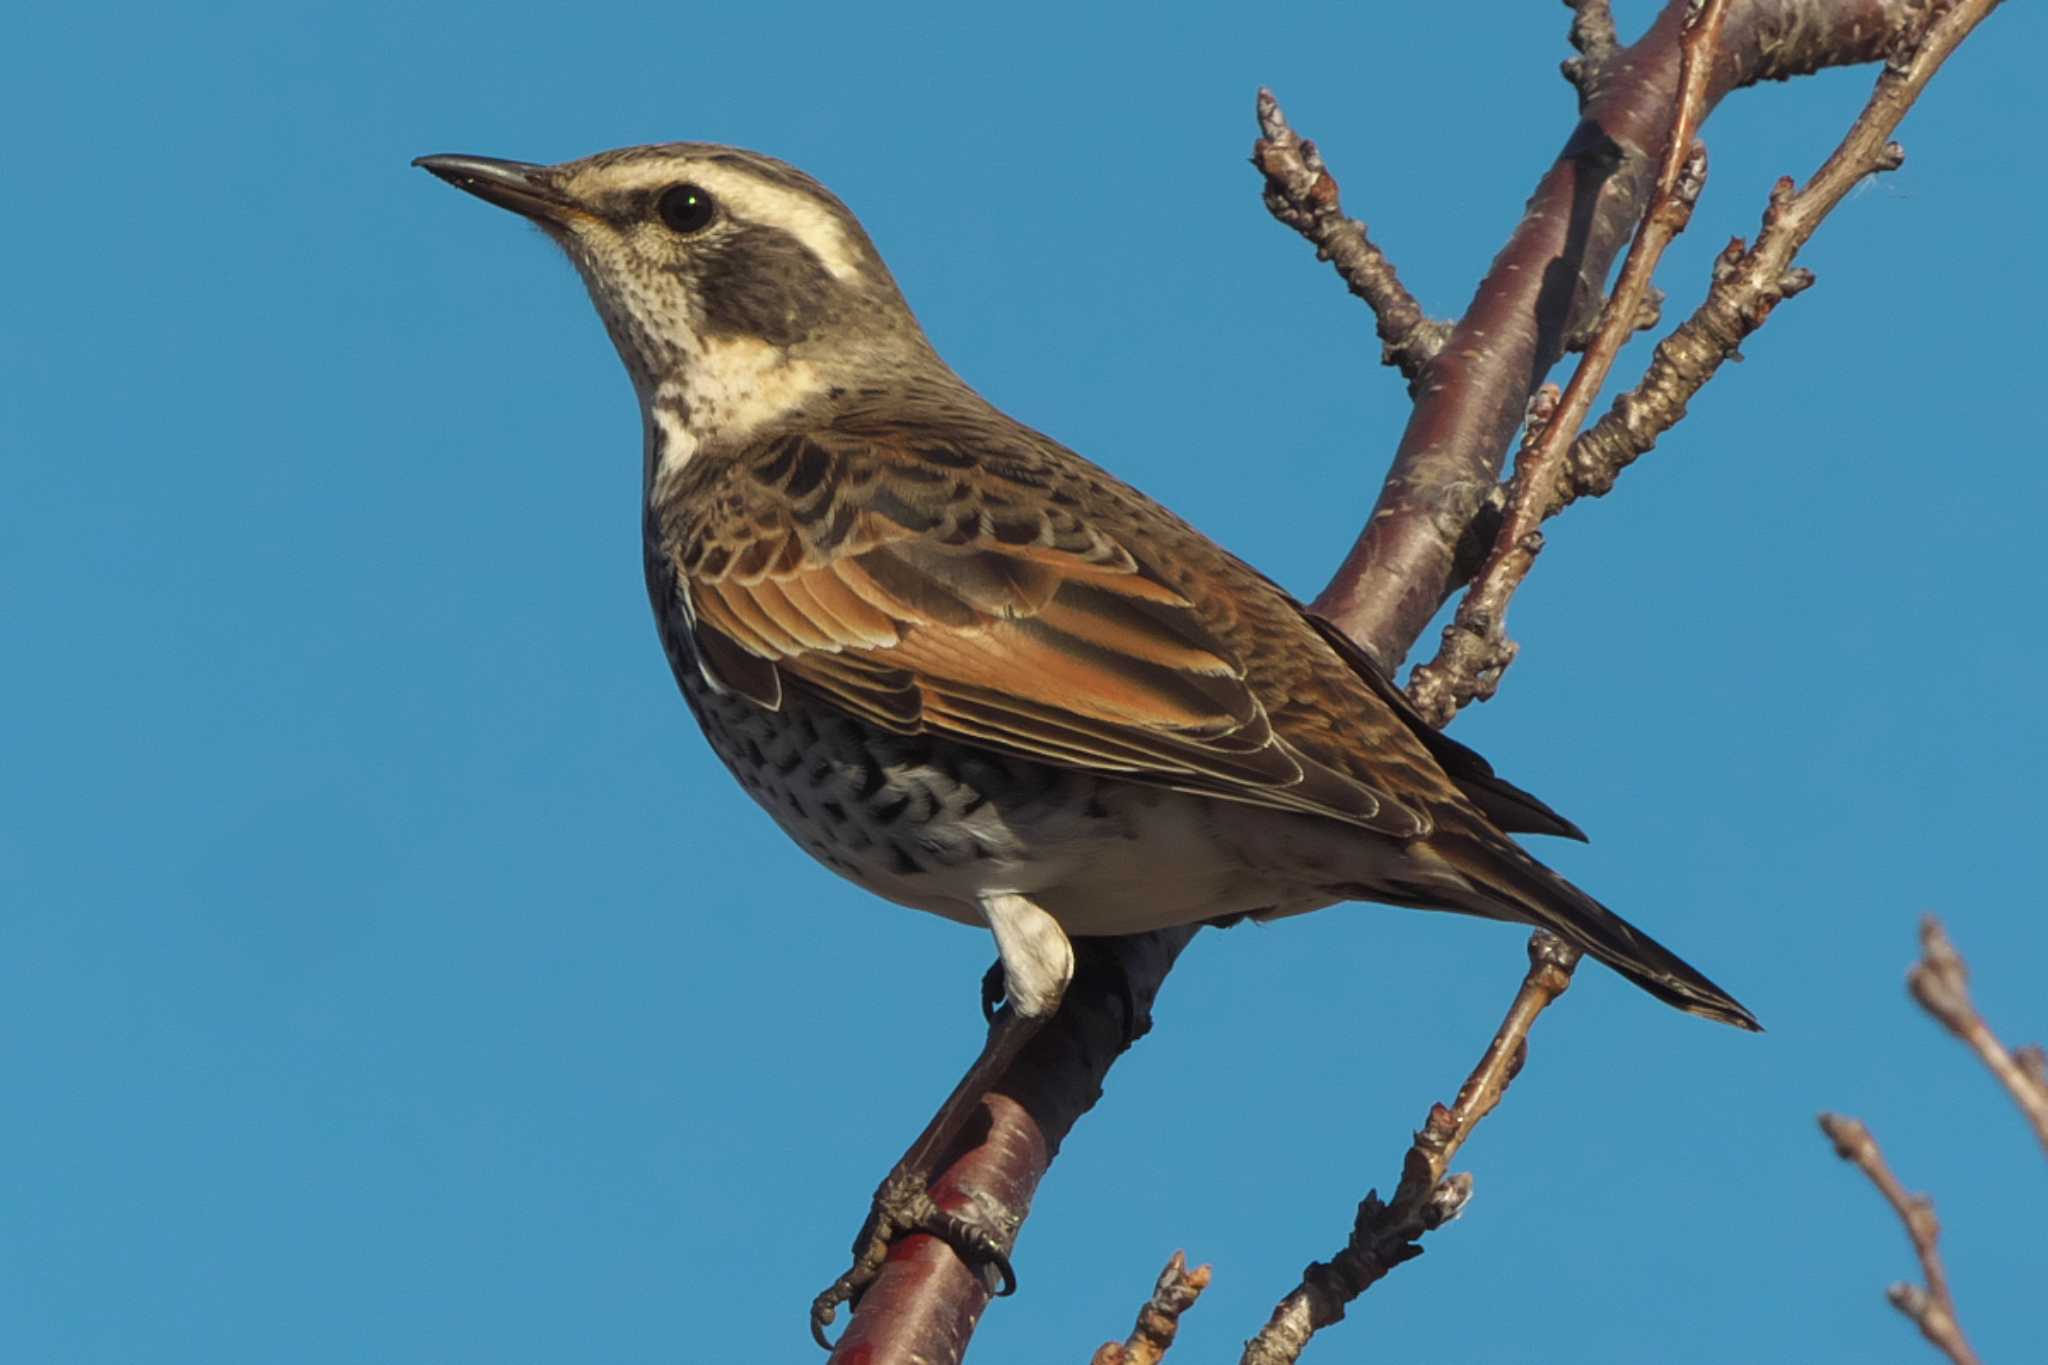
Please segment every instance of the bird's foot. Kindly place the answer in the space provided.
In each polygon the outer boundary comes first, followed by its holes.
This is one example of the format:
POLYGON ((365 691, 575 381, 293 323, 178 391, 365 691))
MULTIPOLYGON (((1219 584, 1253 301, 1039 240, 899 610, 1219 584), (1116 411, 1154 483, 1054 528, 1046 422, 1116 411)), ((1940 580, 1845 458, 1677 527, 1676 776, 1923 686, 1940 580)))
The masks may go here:
POLYGON ((924 1232, 946 1243, 966 1264, 980 1272, 997 1298, 1015 1292, 1017 1281, 1001 1236, 969 1217, 940 1208, 931 1196, 925 1176, 917 1171, 899 1168, 890 1173, 876 1193, 867 1219, 854 1242, 852 1266, 814 1299, 811 1311, 812 1335, 822 1349, 832 1349, 827 1332, 841 1304, 855 1305, 880 1272, 892 1244, 902 1237, 924 1232))
POLYGON ((980 1003, 985 1022, 993 1028, 998 1011, 1006 999, 1006 978, 1003 961, 999 957, 983 975, 980 990, 980 1003))
MULTIPOLYGON (((1127 1050, 1150 1029, 1149 1020, 1144 1014, 1129 975, 1114 961, 1106 963, 1106 969, 1114 973, 1114 983, 1123 1033, 1122 1049, 1127 1050)), ((985 1021, 993 1028, 999 1009, 1006 1001, 1006 981, 1003 961, 998 958, 983 975, 980 990, 980 1005, 985 1021)))

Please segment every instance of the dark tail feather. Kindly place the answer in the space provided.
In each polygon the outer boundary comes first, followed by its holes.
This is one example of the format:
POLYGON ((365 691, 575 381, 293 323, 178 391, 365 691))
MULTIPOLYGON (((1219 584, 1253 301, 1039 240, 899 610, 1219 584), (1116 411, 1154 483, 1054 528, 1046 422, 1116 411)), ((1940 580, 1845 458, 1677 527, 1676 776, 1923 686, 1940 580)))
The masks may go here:
POLYGON ((1761 1033, 1762 1027, 1744 1006, 1687 963, 1501 836, 1442 828, 1426 844, 1480 892, 1486 903, 1470 907, 1482 913, 1540 926, 1605 963, 1648 993, 1688 1013, 1761 1033))

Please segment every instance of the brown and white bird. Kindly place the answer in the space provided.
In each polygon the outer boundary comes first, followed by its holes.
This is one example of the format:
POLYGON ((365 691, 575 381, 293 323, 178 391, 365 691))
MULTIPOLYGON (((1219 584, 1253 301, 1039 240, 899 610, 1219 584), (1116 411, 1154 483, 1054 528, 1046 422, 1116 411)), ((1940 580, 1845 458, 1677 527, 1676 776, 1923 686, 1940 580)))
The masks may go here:
POLYGON ((994 931, 1008 997, 978 1066, 885 1187, 880 1233, 935 1223, 919 1181, 994 1075, 1059 1003, 1074 967, 1070 939, 1248 916, 1268 919, 1360 899, 1541 925, 1664 1001, 1707 1018, 1755 1029, 1745 1008, 1686 963, 1523 852, 1509 833, 1579 834, 1575 827, 1424 723, 1360 651, 1280 588, 1143 494, 988 404, 938 357, 857 219, 825 187, 783 162, 726 146, 679 143, 623 149, 552 167, 457 155, 415 163, 476 196, 531 218, 568 251, 631 375, 644 416, 645 568, 654 614, 678 684, 718 756, 791 838, 832 869, 886 899, 994 931))

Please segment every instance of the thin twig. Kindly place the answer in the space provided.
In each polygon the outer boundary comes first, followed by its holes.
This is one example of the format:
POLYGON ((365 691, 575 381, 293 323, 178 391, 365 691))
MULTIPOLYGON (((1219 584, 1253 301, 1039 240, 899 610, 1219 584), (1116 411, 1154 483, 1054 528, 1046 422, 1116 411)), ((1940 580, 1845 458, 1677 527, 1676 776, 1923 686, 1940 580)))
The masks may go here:
MULTIPOLYGON (((1554 363, 1630 232, 1648 174, 1641 148, 1662 145, 1676 70, 1676 20, 1687 0, 1675 0, 1641 40, 1614 53, 1594 98, 1582 102, 1584 123, 1612 140, 1592 147, 1575 132, 1543 179, 1444 350, 1437 354, 1372 516, 1316 606, 1385 666, 1398 665, 1438 606, 1479 560, 1460 556, 1473 521, 1498 495, 1498 469, 1538 377, 1554 363), (1619 170, 1606 155, 1609 147, 1622 148, 1619 170)), ((954 1162, 934 1184, 961 1200, 997 1205, 1009 1225, 1023 1220, 1031 1194, 1073 1123, 1094 1104, 1116 1055, 1144 1028, 1152 999, 1194 930, 1178 928, 1114 941, 1116 974, 1076 978, 1057 1016, 997 1089, 986 1139, 954 1162)), ((1902 33, 1915 31, 1930 0, 1747 0, 1731 18, 1713 92, 1879 58, 1902 33)), ((911 1238, 898 1247, 852 1318, 835 1358, 959 1360, 990 1296, 987 1280, 931 1238, 911 1238)))
MULTIPOLYGON (((1999 0, 1962 0, 1932 14, 1925 28, 1895 51, 1864 110, 1804 190, 1783 178, 1774 189, 1754 248, 1733 241, 1716 264, 1713 285, 1697 311, 1657 347, 1642 381, 1616 399, 1610 411, 1584 433, 1576 433, 1584 409, 1573 412, 1573 389, 1595 359, 1596 338, 1548 428, 1531 431, 1493 551, 1446 631, 1436 659, 1418 668, 1409 688, 1426 715, 1440 725, 1469 701, 1491 697, 1515 651, 1505 635, 1505 608, 1543 544, 1537 526, 1579 498, 1609 492, 1619 474, 1683 416, 1690 398, 1767 318, 1778 303, 1810 287, 1814 276, 1791 262, 1822 222, 1861 179, 1901 165, 1903 152, 1889 136, 1949 54, 1999 0), (1532 465, 1540 478, 1524 479, 1524 465, 1532 465)), ((1598 332, 1627 336, 1616 306, 1629 273, 1626 265, 1598 332)), ((1628 260, 1632 266, 1663 201, 1659 194, 1628 260)), ((1598 385, 1588 384, 1584 397, 1589 404, 1598 385)))
POLYGON ((1375 314, 1384 363, 1398 368, 1412 386, 1449 336, 1450 324, 1427 317, 1386 256, 1370 239, 1364 222, 1344 216, 1338 186, 1313 142, 1294 133, 1271 90, 1259 89, 1256 106, 1261 133, 1250 158, 1265 177, 1264 203, 1276 219, 1295 230, 1316 247, 1318 258, 1331 262, 1352 293, 1367 303, 1375 314))
POLYGON ((1691 17, 1681 39, 1680 79, 1670 138, 1644 218, 1584 353, 1553 414, 1540 423, 1531 422, 1493 549, 1444 634, 1437 658, 1415 669, 1408 691, 1425 716, 1441 727, 1470 699, 1489 697, 1514 654, 1505 632, 1506 608, 1543 546, 1539 526, 1554 501, 1570 445, 1642 314, 1655 270, 1667 246, 1687 226, 1706 177, 1706 152, 1694 137, 1708 111, 1708 87, 1730 0, 1708 0, 1691 17))
POLYGON ((1566 0, 1574 12, 1568 40, 1581 56, 1565 60, 1561 65, 1562 74, 1579 91, 1582 105, 1591 99, 1608 64, 1620 47, 1618 32, 1612 12, 1610 0, 1566 0))
POLYGON ((1090 1365, 1156 1365, 1175 1341, 1180 1319, 1211 1282, 1211 1267, 1205 1264, 1189 1271, 1183 1251, 1175 1251, 1159 1277, 1151 1296, 1141 1309, 1130 1336, 1123 1343, 1107 1342, 1092 1355, 1090 1365))
POLYGON ((1930 1015, 1974 1050, 2004 1088, 2013 1096, 2044 1148, 2048 1151, 2048 1070, 2039 1047, 2009 1051, 1990 1029, 1974 1005, 1968 990, 1968 969, 1935 915, 1924 915, 1921 926, 1922 957, 1907 973, 1909 992, 1930 1015))
POLYGON ((1909 1194, 1885 1163, 1878 1145, 1863 1123, 1853 1118, 1826 1113, 1819 1116, 1819 1126, 1835 1147, 1837 1155, 1859 1167, 1898 1214, 1920 1259, 1925 1287, 1898 1282, 1887 1290, 1887 1299, 1918 1326, 1924 1337, 1958 1365, 1977 1365, 1977 1358, 1965 1338, 1937 1249, 1940 1226, 1931 1202, 1926 1196, 1909 1194))
POLYGON ((1401 1178, 1392 1200, 1382 1202, 1374 1190, 1360 1203, 1349 1242, 1329 1261, 1309 1265, 1299 1286, 1278 1303, 1268 1323, 1246 1347, 1240 1365, 1293 1365, 1314 1332, 1342 1319, 1347 1305, 1396 1266, 1421 1254, 1420 1237, 1459 1215, 1472 1192, 1471 1176, 1447 1173, 1450 1163, 1475 1128, 1498 1104, 1526 1061, 1528 1034, 1538 1015, 1567 990, 1580 953, 1540 929, 1528 941, 1529 969, 1502 1024, 1451 1107, 1435 1104, 1404 1159, 1401 1178))
POLYGON ((1863 111, 1840 144, 1802 190, 1786 177, 1775 186, 1754 248, 1734 239, 1716 263, 1713 285, 1697 311, 1658 346, 1641 383, 1617 397, 1610 411, 1575 440, 1568 461, 1570 476, 1560 487, 1556 510, 1583 496, 1600 496, 1611 489, 1620 471, 1654 446, 1659 436, 1684 416, 1688 402, 1728 359, 1739 359, 1739 345, 1768 319, 1777 304, 1812 285, 1812 272, 1792 266, 1794 258, 1830 212, 1866 177, 1899 167, 1904 150, 1890 140, 1892 132, 1951 52, 1997 4, 1999 0, 1962 0, 1934 13, 1917 40, 1895 51, 1863 111))
MULTIPOLYGON (((1612 55, 1573 132, 1530 196, 1525 212, 1494 260, 1416 394, 1416 404, 1360 534, 1314 605, 1391 671, 1451 593, 1477 569, 1492 535, 1474 522, 1488 517, 1505 457, 1536 386, 1597 309, 1613 262, 1635 233, 1671 124, 1687 0, 1671 0, 1641 38, 1612 55)), ((1730 13, 1709 88, 1710 103, 1745 85, 1885 58, 1903 36, 1920 32, 1932 0, 1745 0, 1730 13)))

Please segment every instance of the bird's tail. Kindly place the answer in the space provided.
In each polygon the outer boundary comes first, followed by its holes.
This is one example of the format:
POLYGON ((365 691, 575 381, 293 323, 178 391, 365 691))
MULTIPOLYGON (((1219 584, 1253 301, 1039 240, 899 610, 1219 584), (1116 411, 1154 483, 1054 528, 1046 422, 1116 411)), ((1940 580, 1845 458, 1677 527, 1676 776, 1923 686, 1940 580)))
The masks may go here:
POLYGON ((1761 1033, 1761 1026, 1746 1008, 1689 964, 1523 851, 1517 844, 1490 831, 1441 826, 1426 845, 1479 894, 1479 902, 1468 908, 1493 917, 1512 919, 1543 928, 1603 962, 1652 995, 1688 1013, 1761 1033))

